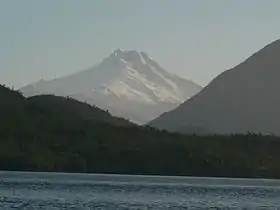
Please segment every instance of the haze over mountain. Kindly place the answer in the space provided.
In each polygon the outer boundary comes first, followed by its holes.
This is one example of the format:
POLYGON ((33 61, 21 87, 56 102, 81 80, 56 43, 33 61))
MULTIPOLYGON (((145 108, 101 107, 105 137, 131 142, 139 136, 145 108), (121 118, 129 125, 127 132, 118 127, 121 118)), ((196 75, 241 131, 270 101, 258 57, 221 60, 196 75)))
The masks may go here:
POLYGON ((157 117, 164 112, 169 111, 176 107, 180 104, 200 91, 202 87, 193 82, 170 73, 165 70, 144 52, 131 51, 125 51, 117 49, 100 63, 92 68, 68 76, 47 81, 42 80, 34 84, 27 85, 19 90, 28 97, 40 94, 54 94, 60 96, 70 96, 76 99, 92 104, 109 111, 113 115, 126 118, 141 124, 149 121, 157 117))
POLYGON ((161 116, 150 123, 151 126, 172 131, 210 133, 222 133, 220 134, 255 132, 280 134, 280 97, 279 93, 280 87, 280 39, 268 45, 234 68, 228 70, 218 76, 198 94, 175 109, 170 112, 162 114, 161 116))

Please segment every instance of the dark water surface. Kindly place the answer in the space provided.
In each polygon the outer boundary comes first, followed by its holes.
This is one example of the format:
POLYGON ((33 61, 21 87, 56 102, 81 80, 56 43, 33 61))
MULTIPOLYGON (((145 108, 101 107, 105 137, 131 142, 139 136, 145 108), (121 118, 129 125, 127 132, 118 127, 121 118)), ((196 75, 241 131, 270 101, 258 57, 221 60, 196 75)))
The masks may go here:
POLYGON ((58 173, 30 173, 8 172, 0 172, 0 209, 7 210, 14 209, 33 210, 44 209, 57 210, 64 209, 77 210, 104 209, 113 210, 138 209, 142 210, 152 209, 156 210, 167 209, 274 209, 280 209, 280 181, 274 180, 227 179, 211 178, 195 178, 136 176, 108 175, 56 174, 58 173))

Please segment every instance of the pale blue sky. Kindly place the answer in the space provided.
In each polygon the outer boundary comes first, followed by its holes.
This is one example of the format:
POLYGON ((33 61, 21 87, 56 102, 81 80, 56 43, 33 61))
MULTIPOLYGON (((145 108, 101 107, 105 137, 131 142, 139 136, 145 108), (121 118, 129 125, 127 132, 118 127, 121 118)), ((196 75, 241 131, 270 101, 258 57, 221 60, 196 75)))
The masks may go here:
POLYGON ((133 49, 146 52, 169 71, 183 76, 204 85, 221 72, 236 65, 257 50, 280 37, 280 11, 280 0, 0 0, 0 83, 4 83, 18 87, 25 84, 42 78, 47 79, 72 73, 94 65, 116 48, 133 49))

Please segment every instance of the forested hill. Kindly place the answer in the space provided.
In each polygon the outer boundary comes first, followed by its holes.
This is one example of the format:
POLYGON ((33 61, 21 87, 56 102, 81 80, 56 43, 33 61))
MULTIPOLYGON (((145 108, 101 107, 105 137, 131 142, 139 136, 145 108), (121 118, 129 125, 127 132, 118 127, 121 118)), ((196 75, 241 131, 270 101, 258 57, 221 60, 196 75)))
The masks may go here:
POLYGON ((109 173, 146 174, 171 175, 210 176, 280 178, 280 137, 264 136, 252 134, 244 135, 218 136, 202 136, 175 134, 160 131, 147 127, 139 127, 125 120, 113 117, 107 112, 72 99, 46 95, 29 98, 25 98, 19 93, 0 86, 0 170, 17 170, 40 171, 109 173))
MULTIPOLYGON (((26 109, 29 114, 34 117, 38 117, 43 116, 47 118, 45 120, 51 119, 56 120, 86 120, 98 122, 106 122, 118 126, 132 126, 133 124, 126 120, 118 117, 114 117, 108 112, 88 104, 80 102, 74 99, 61 97, 50 95, 43 95, 31 97, 26 99, 26 109)), ((56 121, 52 123, 57 123, 56 121)))
POLYGON ((72 119, 81 120, 88 120, 102 122, 107 122, 116 125, 124 126, 133 125, 133 124, 126 120, 121 118, 114 117, 108 112, 100 109, 94 106, 84 103, 78 101, 72 98, 60 97, 52 95, 44 95, 36 96, 28 98, 23 97, 20 92, 14 91, 10 89, 0 85, 0 96, 1 100, 0 104, 1 112, 5 113, 10 112, 22 112, 21 114, 30 119, 35 117, 41 118, 45 117, 44 120, 48 121, 52 120, 53 125, 58 123, 58 118, 61 120, 68 120, 72 119))

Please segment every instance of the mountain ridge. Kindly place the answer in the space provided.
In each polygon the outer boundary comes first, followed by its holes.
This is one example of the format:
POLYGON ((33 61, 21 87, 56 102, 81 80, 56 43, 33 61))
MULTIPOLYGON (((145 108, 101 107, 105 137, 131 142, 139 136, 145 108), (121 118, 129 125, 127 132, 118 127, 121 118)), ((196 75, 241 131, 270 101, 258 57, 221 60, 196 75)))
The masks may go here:
POLYGON ((171 111, 163 114, 158 118, 150 122, 149 125, 159 128, 172 131, 191 132, 199 130, 203 133, 215 133, 219 134, 240 133, 245 133, 249 132, 256 133, 260 132, 265 134, 269 133, 280 134, 280 130, 278 127, 278 119, 280 119, 280 115, 277 107, 280 106, 280 99, 276 91, 280 89, 278 80, 280 73, 280 62, 278 58, 280 53, 280 40, 277 40, 263 47, 260 51, 254 53, 244 61, 234 67, 222 73, 215 78, 202 90, 192 98, 171 111))

